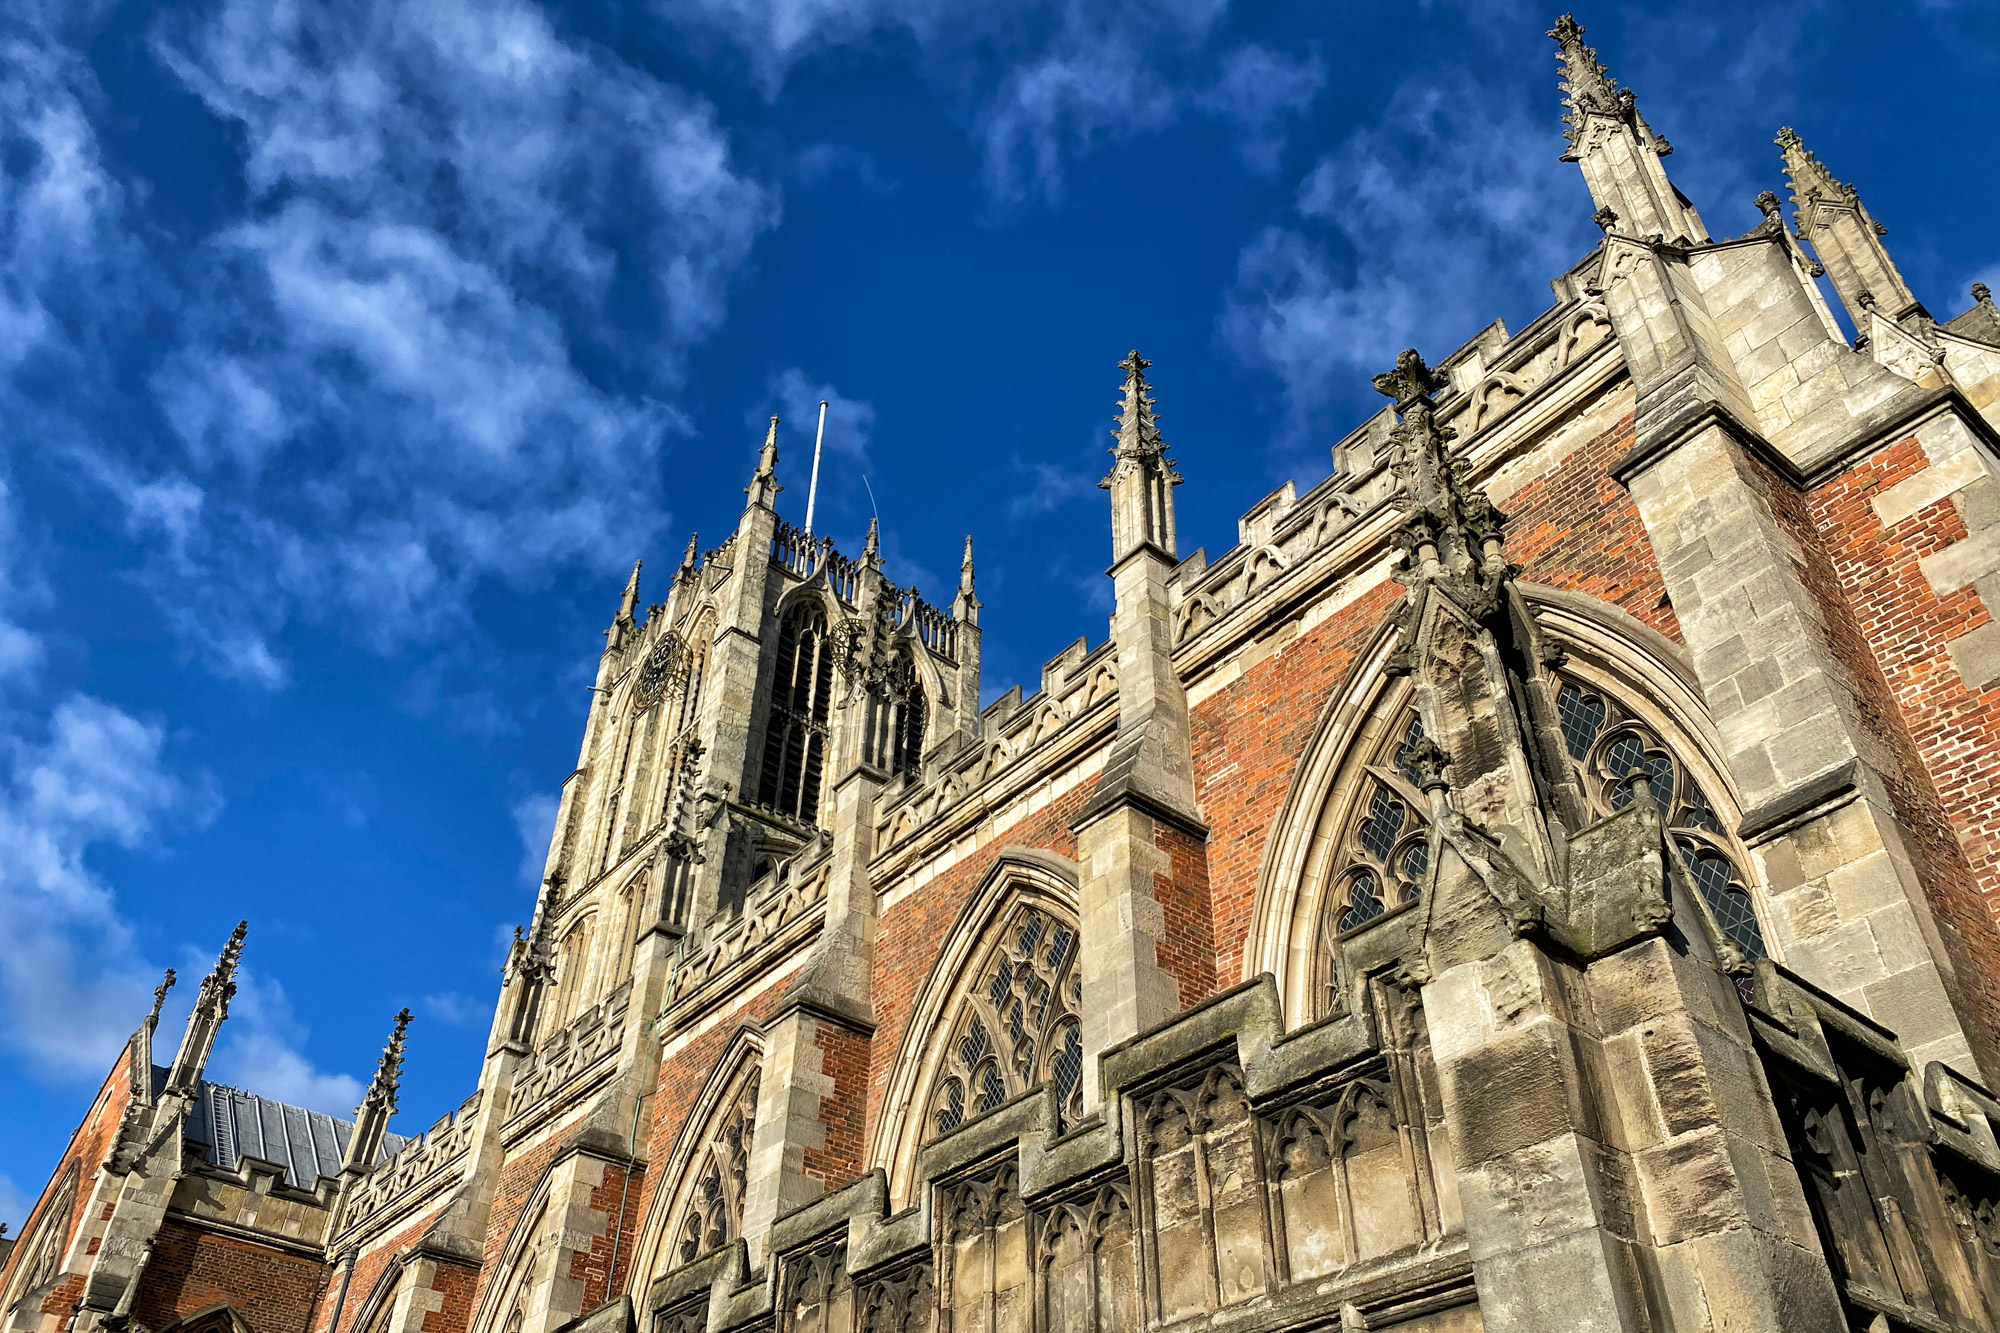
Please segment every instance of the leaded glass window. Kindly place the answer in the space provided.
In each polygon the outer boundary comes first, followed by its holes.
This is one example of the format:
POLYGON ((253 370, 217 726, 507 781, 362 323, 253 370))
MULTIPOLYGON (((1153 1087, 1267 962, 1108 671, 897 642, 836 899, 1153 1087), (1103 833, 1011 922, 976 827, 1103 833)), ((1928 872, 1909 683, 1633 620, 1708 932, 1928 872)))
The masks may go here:
POLYGON ((944 1055, 927 1101, 926 1138, 946 1133, 969 1119, 1048 1081, 1054 1083, 1065 1124, 1080 1119, 1082 1055, 1077 926, 1041 907, 1023 903, 1008 914, 986 948, 950 1020, 944 1055))

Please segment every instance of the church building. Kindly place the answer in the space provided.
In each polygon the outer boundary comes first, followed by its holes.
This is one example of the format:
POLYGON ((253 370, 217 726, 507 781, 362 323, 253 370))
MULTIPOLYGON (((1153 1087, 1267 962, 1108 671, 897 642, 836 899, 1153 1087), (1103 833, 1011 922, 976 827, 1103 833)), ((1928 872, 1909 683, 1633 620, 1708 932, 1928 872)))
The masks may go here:
POLYGON ((2000 1323, 2000 313, 1984 286, 1950 319, 1933 315, 1904 282, 1868 206, 1785 128, 1754 230, 1715 238, 1666 172, 1667 146, 1566 16, 1555 25, 1567 143, 1603 232, 1524 329, 1492 323, 1461 348, 1405 351, 1373 381, 1383 407, 1335 445, 1326 477, 1252 498, 1227 552, 1183 551, 1149 361, 1126 356, 1107 475, 1111 625, 1047 662, 1038 689, 980 704, 981 614, 970 538, 948 605, 885 580, 874 531, 855 554, 780 518, 775 418, 734 531, 708 550, 691 538, 662 600, 646 605, 636 566, 607 634, 575 772, 565 779, 540 897, 506 961, 478 1081, 447 1117, 391 1135, 407 1011, 352 1121, 309 1112, 206 1080, 246 931, 229 939, 168 1062, 154 1003, 109 1073, 0 1268, 0 1333, 1120 1333, 1130 1329, 1446 1333, 1984 1333, 2000 1323))

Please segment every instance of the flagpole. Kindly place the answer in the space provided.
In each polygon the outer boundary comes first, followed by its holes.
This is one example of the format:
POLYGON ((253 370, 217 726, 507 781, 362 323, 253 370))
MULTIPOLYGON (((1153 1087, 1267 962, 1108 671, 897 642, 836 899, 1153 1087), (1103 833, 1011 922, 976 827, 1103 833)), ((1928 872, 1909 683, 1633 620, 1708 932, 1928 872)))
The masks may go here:
POLYGON ((821 400, 819 404, 819 412, 805 523, 805 532, 809 537, 812 533, 817 491, 820 469, 821 455, 828 404, 827 400, 821 400))

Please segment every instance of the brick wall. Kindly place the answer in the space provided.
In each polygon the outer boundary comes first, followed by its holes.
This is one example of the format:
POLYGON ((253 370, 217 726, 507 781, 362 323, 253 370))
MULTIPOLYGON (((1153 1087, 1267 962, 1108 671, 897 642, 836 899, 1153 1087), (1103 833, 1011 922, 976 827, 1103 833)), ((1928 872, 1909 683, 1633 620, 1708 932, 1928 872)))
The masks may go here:
POLYGON ((874 1003, 877 1028, 871 1051, 863 1138, 873 1133, 887 1081, 904 1040, 918 992, 935 963, 948 934, 973 893, 995 864, 1001 842, 1049 850, 1070 858, 1076 857, 1076 842, 1068 827, 1090 795, 1090 787, 1080 787, 1006 830, 999 841, 966 858, 884 912, 878 921, 875 940, 874 1003))
POLYGON ((325 1278, 325 1267, 315 1259, 290 1254, 271 1247, 211 1233, 170 1218, 163 1220, 133 1313, 138 1322, 155 1329, 219 1304, 228 1304, 257 1333, 304 1333, 325 1278))
POLYGON ((1155 846, 1169 855, 1170 874, 1155 877, 1155 895, 1163 910, 1166 932, 1155 949, 1158 965, 1174 977, 1183 1009, 1201 1002, 1217 990, 1212 902, 1206 852, 1206 841, 1162 822, 1155 825, 1155 846))
POLYGON ((1634 419, 1630 414, 1577 448, 1552 472, 1523 484, 1501 506, 1507 514, 1506 551, 1528 580, 1593 596, 1622 609, 1677 642, 1682 636, 1656 562, 1654 549, 1637 508, 1626 489, 1610 477, 1610 465, 1635 442, 1634 419))
POLYGON ((829 1191, 855 1178, 863 1168, 865 1113, 872 1046, 870 1039, 830 1023, 818 1024, 814 1041, 820 1052, 822 1073, 833 1082, 832 1093, 820 1100, 820 1118, 825 1128, 825 1146, 804 1150, 804 1170, 829 1191))
POLYGON ((1963 954, 1952 961, 1991 1052, 2000 1041, 2000 939, 1993 917, 2000 904, 2000 691, 1969 689, 1954 666, 1946 643, 1991 618, 1972 588, 1939 595, 1919 568, 1919 559, 1967 537, 1952 498, 1941 499, 1886 528, 1870 502, 1878 492, 1920 471, 1930 462, 1914 437, 1881 451, 1802 497, 1780 486, 1790 497, 1781 516, 1813 535, 1807 578, 1822 603, 1838 602, 1839 614, 1827 617, 1835 650, 1861 683, 1870 728, 1892 741, 1905 770, 1892 778, 1898 814, 1923 859, 1923 878, 1933 911, 1957 938, 1963 954))
POLYGON ((585 1284, 581 1310, 590 1311, 603 1304, 617 1290, 612 1281, 629 1270, 639 1214, 636 1209, 642 1194, 643 1171, 607 1165, 602 1183, 590 1194, 589 1208, 616 1220, 584 1250, 573 1255, 569 1276, 585 1284))
MULTIPOLYGON (((130 1098, 129 1066, 131 1051, 129 1045, 118 1054, 89 1109, 75 1131, 16 1236, 17 1243, 0 1272, 0 1293, 5 1293, 13 1279, 15 1267, 33 1262, 34 1255, 23 1242, 37 1238, 43 1211, 51 1205, 51 1194, 74 1164, 79 1174, 74 1202, 63 1228, 65 1250, 91 1207, 99 1169, 110 1152, 130 1098)), ((58 1285, 41 1307, 43 1313, 67 1313, 81 1294, 84 1277, 80 1274, 58 1285)), ((110 1215, 107 1201, 98 1224, 110 1215)))
MULTIPOLYGON (((443 1209, 426 1213, 394 1233, 379 1238, 357 1254, 342 1296, 342 1276, 336 1269, 322 1288, 311 1324, 314 1333, 344 1333, 357 1327, 378 1289, 395 1268, 398 1256, 417 1244, 436 1223, 443 1209), (338 1305, 339 1331, 331 1328, 338 1305)), ((447 1305, 425 1317, 424 1333, 463 1333, 471 1317, 470 1296, 478 1276, 468 1268, 451 1268, 439 1273, 432 1289, 447 1292, 447 1305), (453 1305, 452 1297, 458 1288, 463 1288, 462 1310, 453 1305)))
POLYGON ((1349 670, 1355 656, 1403 591, 1387 581, 1315 628, 1284 643, 1225 689, 1201 701, 1191 712, 1197 799, 1210 826, 1206 862, 1217 985, 1226 987, 1241 980, 1244 944, 1254 906, 1258 873, 1273 820, 1287 794, 1304 747, 1316 727, 1327 698, 1349 670))

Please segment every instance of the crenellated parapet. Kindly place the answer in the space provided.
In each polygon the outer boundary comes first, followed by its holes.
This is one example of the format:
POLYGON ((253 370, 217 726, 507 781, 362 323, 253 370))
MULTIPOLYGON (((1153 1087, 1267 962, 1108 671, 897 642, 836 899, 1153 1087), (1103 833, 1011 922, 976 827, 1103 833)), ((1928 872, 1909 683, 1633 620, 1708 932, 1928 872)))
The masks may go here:
POLYGON ((461 1179, 463 1166, 473 1146, 475 1123, 484 1093, 478 1090, 416 1138, 407 1141, 364 1176, 350 1189, 334 1228, 329 1248, 337 1251, 420 1210, 461 1179))

